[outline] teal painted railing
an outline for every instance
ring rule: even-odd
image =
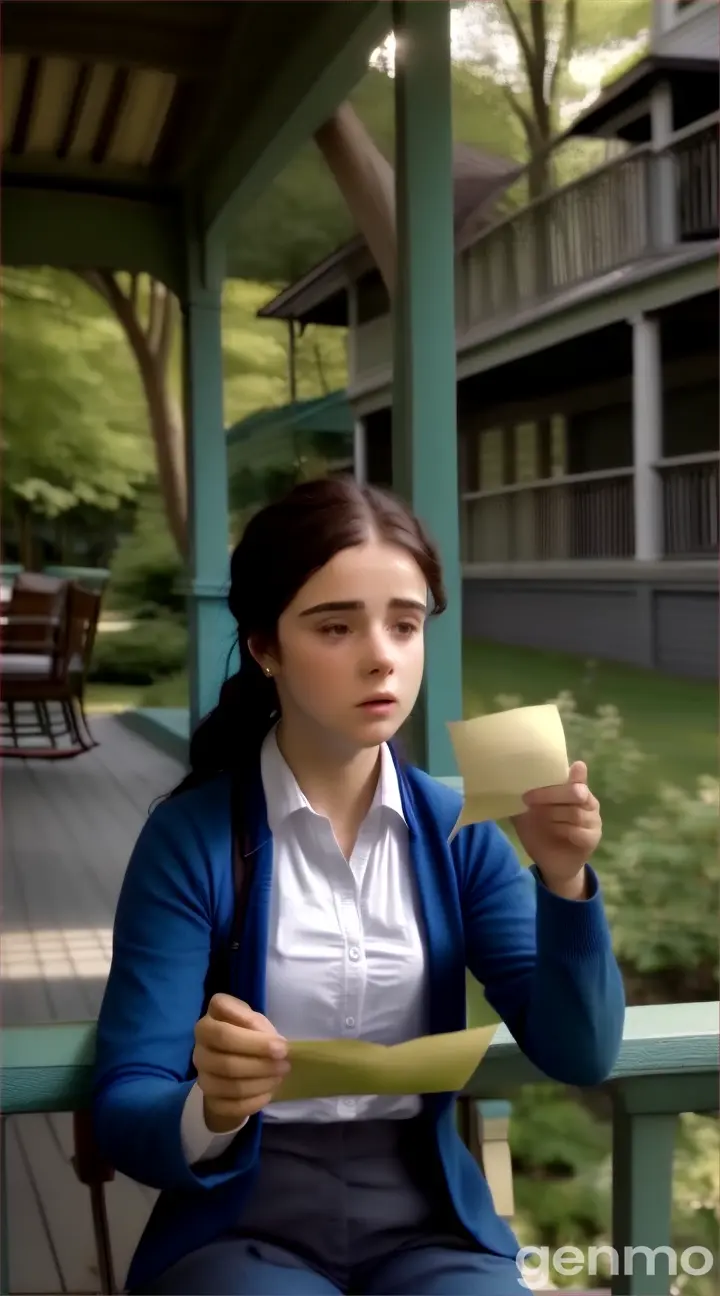
[[[613,1113],[613,1246],[620,1259],[620,1272],[612,1278],[612,1296],[658,1296],[671,1290],[667,1255],[659,1249],[672,1247],[671,1212],[674,1137],[681,1112],[714,1113],[719,1109],[719,1004],[696,1003],[628,1008],[623,1041],[615,1071],[602,1087],[610,1096]],[[14,1027],[1,1030],[0,1116],[37,1112],[71,1112],[84,1109],[91,1099],[95,1030],[93,1022],[35,1027]],[[481,1102],[484,1116],[507,1114],[506,1102],[520,1086],[548,1081],[521,1052],[505,1027],[500,1025],[489,1050],[462,1099],[465,1106]],[[631,1273],[623,1272],[625,1248],[637,1248]],[[657,1259],[653,1274],[644,1260],[648,1247]],[[2,1255],[7,1260],[7,1235],[3,1218]]]

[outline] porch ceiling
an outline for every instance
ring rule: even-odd
[[[3,183],[6,193],[20,189],[166,203],[193,193],[205,228],[219,220],[265,155],[272,155],[261,171],[264,184],[287,159],[280,140],[292,151],[334,108],[361,74],[386,22],[386,6],[366,0],[351,4],[255,0],[236,4],[206,0],[171,4],[152,0],[51,0],[5,0],[1,12],[3,79]]]
[[[228,53],[228,43],[240,15],[249,29],[247,39],[258,45],[258,62],[267,74],[269,59],[261,5],[136,3],[51,3],[10,0],[2,7],[4,165],[7,178],[26,177],[75,185],[86,182],[105,191],[124,185],[148,186],[177,180],[188,158],[192,137],[205,120],[213,100],[217,73]]]

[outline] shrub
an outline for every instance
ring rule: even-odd
[[[160,608],[177,616],[185,615],[185,595],[183,591],[184,567],[170,534],[159,498],[153,494],[145,497],[137,512],[133,531],[121,541],[112,562],[110,588],[114,606],[132,613],[135,618],[154,618]]]
[[[90,678],[100,682],[148,685],[158,679],[180,672],[187,662],[188,638],[184,625],[175,618],[163,614],[151,620],[141,620],[128,630],[102,634],[97,637],[94,650]]]
[[[714,994],[717,964],[717,901],[720,884],[720,858],[718,852],[718,818],[720,810],[720,782],[708,775],[700,780],[694,793],[673,786],[660,786],[645,812],[616,840],[603,841],[599,855],[607,911],[614,930],[617,954],[641,975],[675,972],[681,981],[696,984],[696,996],[704,988]]]

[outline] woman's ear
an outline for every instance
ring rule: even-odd
[[[267,647],[257,637],[253,636],[248,640],[247,645],[249,651],[251,655],[266,677],[271,677],[276,673],[277,665],[277,661]]]

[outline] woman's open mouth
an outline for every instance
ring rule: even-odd
[[[378,715],[384,715],[390,713],[397,705],[397,699],[390,695],[381,695],[375,698],[371,698],[360,704],[361,708],[367,712]]]

